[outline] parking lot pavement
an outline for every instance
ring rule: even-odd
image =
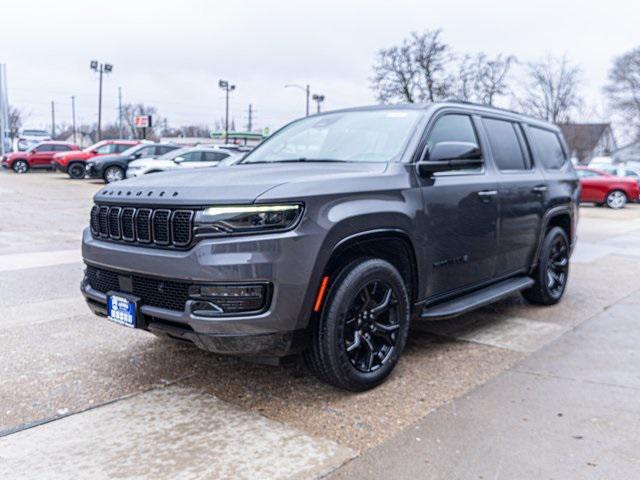
[[[129,445],[140,463],[139,478],[172,478],[177,470],[151,475],[162,463],[147,456],[136,444],[152,438],[160,452],[171,452],[170,443],[187,442],[192,435],[217,445],[223,435],[234,446],[244,431],[225,427],[224,416],[236,416],[251,425],[272,425],[279,433],[267,448],[254,436],[244,436],[241,443],[256,452],[279,452],[279,456],[308,456],[309,463],[299,462],[290,472],[277,461],[273,470],[260,470],[262,453],[247,457],[244,472],[260,472],[259,478],[284,478],[300,474],[309,477],[332,468],[349,456],[364,453],[414,425],[415,421],[484,384],[548,345],[562,340],[585,321],[604,315],[639,289],[640,208],[634,204],[622,211],[588,207],[581,209],[578,247],[575,253],[567,294],[559,305],[548,308],[531,307],[516,295],[479,311],[450,321],[416,323],[406,352],[391,380],[373,391],[355,395],[333,389],[292,367],[274,368],[210,354],[185,345],[167,342],[141,331],[132,331],[90,315],[78,291],[83,268],[79,258],[80,233],[88,220],[91,196],[100,186],[94,182],[74,181],[61,174],[39,173],[20,175],[0,171],[0,351],[4,353],[0,369],[0,458],[27,465],[19,478],[35,478],[29,472],[43,472],[62,450],[47,450],[48,456],[32,455],[44,442],[70,447],[59,440],[90,425],[103,435],[112,428],[118,436],[116,442],[102,441],[102,452],[92,459],[96,465],[116,465],[108,471],[112,477],[132,471],[113,460]],[[136,422],[126,425],[127,407],[150,399],[157,407],[153,434],[139,429]],[[189,468],[177,466],[184,478],[217,478],[206,465],[212,457],[194,451]],[[285,452],[286,438],[305,437],[310,450]],[[91,477],[77,461],[78,470],[66,476]],[[185,402],[190,408],[172,408]]]

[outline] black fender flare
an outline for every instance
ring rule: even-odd
[[[530,274],[534,270],[538,262],[542,248],[543,242],[551,219],[559,215],[568,214],[571,219],[571,225],[575,225],[574,218],[574,212],[570,205],[561,205],[553,207],[546,211],[541,220],[536,249],[531,263]],[[571,244],[570,248],[573,249],[575,236],[575,232],[571,233],[569,240]]]

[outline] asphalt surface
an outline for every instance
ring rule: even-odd
[[[622,211],[588,207],[581,209],[578,249],[574,255],[567,294],[562,303],[552,308],[531,307],[516,296],[452,321],[415,324],[404,358],[388,382],[373,391],[356,395],[335,390],[293,367],[276,368],[250,364],[159,339],[145,332],[129,330],[91,315],[78,292],[82,271],[79,251],[81,230],[87,224],[92,195],[101,187],[99,182],[70,180],[63,174],[35,173],[21,175],[0,171],[0,428],[0,478],[312,478],[328,474],[350,458],[357,458],[343,468],[353,468],[377,447],[388,445],[416,427],[416,421],[428,421],[481,387],[493,384],[502,372],[515,372],[531,355],[544,357],[549,348],[611,313],[637,292],[640,261],[640,209],[635,204]],[[446,418],[421,432],[422,445],[431,452],[430,439],[442,434],[450,423]],[[500,416],[499,401],[487,404],[481,415]],[[473,469],[456,472],[446,478],[478,478]],[[524,448],[529,440],[521,436],[519,445]],[[478,415],[471,404],[470,416]],[[470,437],[479,443],[481,434]]]

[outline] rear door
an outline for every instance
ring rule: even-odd
[[[495,275],[499,278],[527,270],[531,264],[537,244],[538,234],[544,210],[544,201],[547,190],[541,168],[534,165],[526,144],[523,131],[520,124],[507,118],[483,117],[482,122],[493,161],[498,171],[498,188],[500,209],[498,250]]]
[[[428,253],[423,266],[429,279],[426,296],[436,298],[489,282],[493,277],[496,259],[498,206],[496,174],[489,162],[481,168],[463,171],[435,173],[431,178],[419,178],[424,204],[424,233],[425,249]],[[428,152],[438,142],[468,142],[480,145],[476,124],[470,114],[454,110],[441,113],[430,124],[425,148]]]

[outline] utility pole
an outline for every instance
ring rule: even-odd
[[[118,86],[118,130],[119,138],[123,139],[122,124],[122,88]]]
[[[248,111],[248,116],[247,131],[250,132],[252,131],[253,123],[253,113],[252,104],[249,104]]]
[[[94,60],[90,62],[90,68],[95,72],[99,73],[99,88],[98,111],[98,122],[97,133],[98,141],[101,140],[101,134],[102,136],[101,127],[102,101],[103,79],[103,74],[106,73],[108,74],[112,72],[113,68],[112,64],[103,64]]]
[[[51,135],[52,139],[55,139],[55,102],[53,101],[51,101],[51,122],[52,120]]]
[[[76,122],[75,107],[75,96],[71,96],[72,108],[72,124],[73,140],[74,144],[77,144]]]
[[[229,125],[229,93],[235,89],[235,85],[231,85],[228,81],[224,80],[219,80],[219,87],[224,90],[226,95],[225,100],[225,130],[224,143],[226,144],[228,143]]]

